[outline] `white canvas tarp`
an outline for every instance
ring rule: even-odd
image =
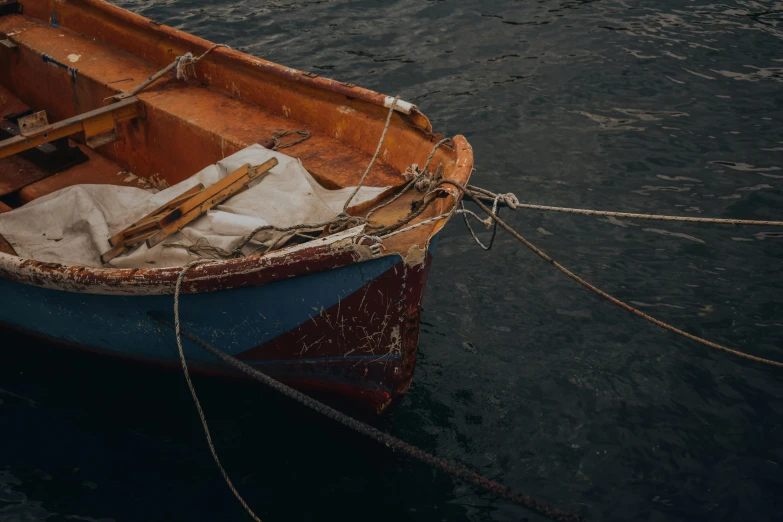
[[[181,266],[197,257],[186,250],[172,245],[206,245],[232,251],[244,237],[259,226],[270,225],[279,227],[326,222],[337,217],[354,187],[337,190],[326,190],[306,171],[299,160],[254,144],[204,169],[186,180],[155,194],[140,188],[109,185],[77,185],[63,189],[33,201],[15,210],[0,215],[0,233],[15,249],[19,256],[40,261],[99,267],[141,268]],[[99,256],[110,249],[108,238],[199,183],[208,187],[245,164],[258,165],[273,157],[280,163],[267,174],[249,184],[250,189],[236,195],[151,249],[143,245],[102,266]],[[261,250],[282,240],[283,232],[261,231],[245,249],[245,253]],[[385,187],[362,187],[350,204],[355,205],[375,198],[385,191]]]

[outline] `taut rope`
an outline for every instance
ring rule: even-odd
[[[546,211],[550,211],[575,214],[603,216],[619,218],[656,220],[665,221],[722,224],[768,226],[783,226],[783,221],[714,218],[681,216],[675,216],[607,211],[538,205],[520,203],[513,194],[497,194],[468,184],[467,189],[471,191],[471,198],[476,199],[499,201],[515,210],[519,208]]]
[[[709,347],[743,358],[775,367],[783,368],[783,363],[776,361],[759,357],[732,349],[725,346],[691,334],[653,317],[633,307],[591,284],[566,268],[530,242],[498,217],[497,213],[488,208],[482,201],[481,193],[476,194],[475,190],[452,183],[460,188],[493,220],[540,257],[548,262],[563,273],[595,293],[616,305],[658,326]]]

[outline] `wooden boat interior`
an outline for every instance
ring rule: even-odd
[[[18,123],[20,115],[46,110],[49,122],[61,122],[106,106],[111,97],[131,90],[182,55],[207,53],[197,64],[183,68],[187,78],[177,78],[173,71],[137,94],[137,115],[115,121],[117,127],[90,140],[87,128],[60,141],[78,149],[85,157],[54,169],[22,153],[0,159],[0,214],[63,188],[84,183],[132,186],[147,189],[175,184],[236,151],[256,143],[268,145],[281,130],[308,132],[310,137],[280,151],[297,158],[322,186],[332,189],[355,186],[370,163],[387,120],[392,98],[358,87],[287,68],[222,47],[124,11],[99,0],[20,1],[21,11],[0,14],[0,128]],[[379,155],[365,181],[365,186],[390,187],[373,205],[393,197],[407,182],[405,173],[413,163],[422,166],[442,136],[434,133],[428,120],[413,105],[398,101]],[[466,184],[472,169],[472,151],[463,137],[459,136],[437,148],[429,170],[438,169],[444,179]],[[437,221],[384,240],[385,251],[405,254],[412,244],[423,247],[443,223]],[[423,193],[414,189],[372,216],[371,224],[388,225],[409,214]],[[447,183],[435,202],[410,224],[430,219],[452,209],[461,191]],[[0,252],[14,255],[13,248],[0,237]],[[366,213],[370,204],[350,208],[352,214]],[[283,144],[300,136],[294,134],[279,138]],[[34,151],[45,157],[46,151],[40,146]]]

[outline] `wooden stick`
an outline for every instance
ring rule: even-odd
[[[101,263],[105,264],[109,262],[116,257],[124,253],[127,247],[121,244],[114,247],[100,256]]]
[[[153,229],[139,234],[124,240],[121,244],[127,248],[134,246],[145,241],[159,231],[157,229]]]
[[[101,261],[104,265],[116,257],[122,254],[127,250],[143,242],[153,235],[158,232],[157,228],[146,231],[125,239],[108,251],[101,255]]]
[[[262,175],[278,164],[277,158],[273,158],[256,167],[252,167],[247,163],[216,183],[205,189],[196,196],[188,200],[158,222],[161,229],[165,228],[193,210],[199,207],[204,203],[211,200],[219,193],[223,192],[226,188],[234,186],[237,189]],[[223,201],[212,204],[213,206]]]
[[[146,242],[148,248],[152,248],[171,235],[177,232],[215,206],[220,204],[239,192],[245,190],[248,183],[270,170],[279,163],[273,158],[260,165],[252,168],[248,163],[241,167],[222,180],[186,202],[177,209],[158,222],[162,229],[152,236]],[[209,193],[208,197],[204,197],[205,193]],[[212,190],[215,186],[218,190]]]
[[[157,221],[161,216],[159,215],[167,210],[172,210],[200,192],[204,189],[204,185],[200,183],[165,204],[142,218],[125,229],[116,234],[109,239],[109,244],[114,247],[123,242],[124,238],[130,237],[142,231],[152,228],[158,228]]]

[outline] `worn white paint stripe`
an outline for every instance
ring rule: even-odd
[[[130,272],[129,269],[84,268],[77,273],[44,271],[33,265],[28,264],[30,260],[0,252],[0,271],[6,271],[24,278],[33,276],[39,280],[34,286],[57,290],[92,294],[115,295],[152,295],[169,294],[173,292],[174,281],[163,284],[140,284],[138,278],[133,276],[118,276],[118,272]],[[361,225],[329,236],[275,251],[259,257],[259,263],[250,269],[231,270],[230,265],[235,264],[237,260],[214,261],[226,266],[227,275],[247,274],[266,270],[274,259],[288,256],[297,251],[318,246],[330,245],[332,250],[337,251],[350,249],[359,253],[362,261],[370,260],[375,257],[368,246],[356,244],[356,238],[361,236],[365,225]],[[79,280],[88,273],[97,273],[109,276],[116,285],[87,284]],[[188,278],[189,282],[203,281],[224,277],[224,275],[199,276],[194,274]],[[150,268],[145,271],[177,271],[177,267],[160,269]],[[70,266],[62,264],[65,269]]]
[[[415,104],[402,100],[398,100],[395,106],[395,110],[402,112],[406,114],[410,114],[414,110],[418,110]],[[390,108],[394,101],[394,97],[387,96],[384,101],[384,105],[386,108]]]

